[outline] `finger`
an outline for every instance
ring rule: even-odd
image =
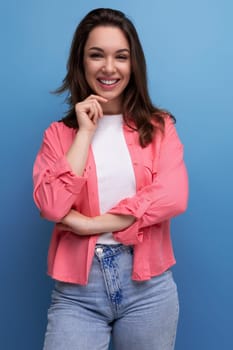
[[[96,101],[97,108],[98,112],[98,116],[100,119],[103,115],[103,111],[102,107],[100,103]]]
[[[103,110],[99,102],[95,100],[95,111],[96,111],[95,115],[93,119],[94,122],[98,122],[96,121],[103,116]]]
[[[101,96],[92,94],[93,95],[91,95],[86,99],[94,99],[98,101],[98,102],[105,103],[109,101],[105,98]]]
[[[91,101],[89,113],[88,112],[89,117],[91,120],[92,122],[95,118],[96,120],[96,115],[98,115],[97,103],[94,99],[93,101]]]
[[[94,102],[98,105],[100,109],[102,109],[100,103],[106,103],[108,101],[107,99],[97,95],[91,95],[81,102],[78,102],[75,106],[75,108],[77,111],[84,108],[86,111],[90,106],[90,102]]]

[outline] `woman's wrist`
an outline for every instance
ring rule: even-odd
[[[78,129],[76,137],[81,137],[86,140],[89,141],[87,140],[91,141],[93,137],[94,133],[94,130],[89,130],[83,127],[82,127]]]

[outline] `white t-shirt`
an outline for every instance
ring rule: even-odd
[[[134,195],[136,190],[135,178],[132,163],[126,143],[123,131],[123,116],[121,115],[105,115],[99,119],[97,129],[95,132],[92,142],[92,148],[95,160],[98,184],[98,189],[100,210],[101,214],[106,212],[123,199]],[[114,240],[111,232],[100,235],[98,239],[97,243],[106,244],[115,244],[120,243]]]

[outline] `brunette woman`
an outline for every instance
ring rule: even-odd
[[[168,113],[154,106],[148,93],[145,58],[135,27],[121,11],[101,8],[89,12],[78,26],[74,35],[67,66],[67,74],[57,93],[68,92],[69,111],[61,121],[52,123],[45,132],[43,142],[34,165],[34,199],[43,217],[55,223],[48,256],[48,273],[55,281],[51,305],[48,312],[48,323],[45,337],[44,350],[103,350],[108,348],[111,336],[114,350],[174,350],[179,307],[176,284],[173,279],[171,268],[175,263],[170,234],[170,219],[186,210],[188,193],[187,174],[183,159],[183,148],[174,125],[174,118]]]

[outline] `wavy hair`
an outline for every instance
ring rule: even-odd
[[[69,127],[78,128],[77,118],[75,112],[75,104],[83,100],[93,93],[86,80],[83,60],[84,56],[84,48],[90,32],[97,26],[113,26],[121,29],[128,41],[130,49],[131,69],[131,74],[129,82],[123,93],[123,114],[124,122],[131,128],[138,132],[140,145],[144,147],[151,143],[155,133],[159,129],[164,131],[164,117],[168,112],[158,108],[152,104],[148,91],[146,64],[144,53],[136,30],[132,22],[126,16],[123,12],[117,10],[106,8],[99,8],[93,10],[86,15],[79,24],[74,34],[67,63],[67,73],[61,85],[54,93],[60,94],[67,91],[68,93],[66,100],[69,106],[69,110],[61,121]],[[171,115],[174,120],[176,119]]]

